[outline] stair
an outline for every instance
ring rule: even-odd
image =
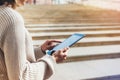
[[[66,25],[66,27],[48,26],[40,27],[43,25],[39,25],[39,26],[33,28],[31,25],[32,28],[31,28],[27,26],[26,26],[31,35],[33,39],[33,44],[34,46],[38,46],[44,42],[45,42],[46,39],[54,39],[62,41],[64,40],[72,34],[75,33],[81,33],[86,35],[85,38],[84,38],[78,42],[73,46],[72,47],[70,51],[70,54],[68,54],[69,58],[67,59],[71,59],[75,58],[74,61],[76,61],[75,59],[79,60],[77,58],[81,57],[82,54],[79,53],[82,52],[88,56],[88,55],[92,55],[91,58],[93,55],[91,54],[93,54],[97,57],[99,57],[95,55],[99,55],[101,59],[100,53],[104,58],[104,56],[108,56],[109,54],[111,55],[115,53],[118,54],[120,51],[119,52],[120,42],[120,26],[100,26],[86,27],[88,26],[84,27],[83,26],[81,27],[80,25],[76,27],[73,27],[75,25],[71,25],[72,27],[70,27]],[[75,53],[72,51],[76,51],[78,52],[74,54],[74,58],[73,56],[69,56],[69,55]],[[86,51],[86,49],[90,51],[89,52],[85,52],[83,51]]]
[[[61,63],[57,64],[56,67],[56,74],[49,80],[82,80],[86,79],[91,80],[104,79],[107,77],[115,75],[120,75],[120,71],[116,69],[118,69],[120,65],[119,63],[120,61],[120,26],[116,25],[112,26],[98,25],[90,26],[78,24],[77,25],[75,24],[54,24],[48,25],[38,24],[36,25],[26,25],[26,27],[30,33],[33,39],[33,46],[38,46],[43,43],[46,39],[54,39],[62,41],[64,40],[72,34],[75,33],[81,33],[86,35],[85,38],[84,38],[78,42],[73,46],[70,48],[67,59]],[[107,72],[108,71],[110,72]]]
[[[119,19],[120,12],[112,10],[107,10],[99,8],[74,4],[69,4],[71,5],[41,5],[43,6],[37,5],[26,5],[24,8],[26,9],[18,9],[18,10],[23,16],[25,20],[26,27],[30,33],[32,37],[33,41],[33,46],[38,46],[48,39],[54,39],[62,41],[64,40],[72,34],[75,33],[81,33],[86,35],[85,37],[70,48],[67,59],[61,63],[55,65],[55,75],[50,78],[49,80],[120,80],[120,69],[119,71],[120,63],[120,22],[120,17]]]

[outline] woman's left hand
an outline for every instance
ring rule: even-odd
[[[44,41],[46,42],[41,45],[41,49],[44,53],[46,50],[50,50],[55,46],[60,43],[61,43],[61,41],[55,40],[46,40],[48,41]]]
[[[64,48],[62,49],[57,51],[52,54],[52,55],[57,63],[61,62],[67,58],[67,55],[69,48]]]

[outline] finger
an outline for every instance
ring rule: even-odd
[[[48,40],[51,42],[56,42],[61,43],[61,41],[57,40]]]
[[[65,58],[66,60],[67,54],[68,53],[63,53],[61,49],[59,52],[59,56],[58,57],[64,60]]]
[[[61,55],[62,51],[60,50],[57,51],[53,54],[57,57],[61,57]]]
[[[50,45],[54,43],[61,43],[61,41],[55,40],[48,40],[48,45]]]
[[[47,47],[50,51],[52,49],[57,45],[59,45],[57,43],[53,43],[49,45],[47,45]]]
[[[64,50],[58,50],[56,53],[57,57],[62,58],[65,56],[66,56],[67,53],[65,52],[62,51]]]
[[[56,60],[56,62],[61,62],[66,59],[67,55],[66,54],[61,51],[63,50],[59,50],[53,54],[55,56]]]
[[[63,54],[63,56],[64,61],[67,57],[66,53],[64,56]]]
[[[57,62],[62,62],[64,59],[65,61],[67,57],[65,56],[61,56],[63,57],[57,57]]]
[[[68,51],[70,49],[67,47],[65,48],[62,49],[62,50],[64,53]]]

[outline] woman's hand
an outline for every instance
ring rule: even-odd
[[[67,58],[68,49],[70,48],[64,48],[62,49],[57,51],[52,54],[53,58],[54,56],[55,61],[59,63],[60,62],[61,62]]]
[[[61,43],[61,41],[55,40],[47,40],[46,42],[41,45],[41,50],[45,53],[46,50],[50,50],[59,43]]]

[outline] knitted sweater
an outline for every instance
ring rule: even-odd
[[[53,63],[55,63],[55,62],[52,57],[48,55],[44,55],[38,46],[38,48],[33,48],[32,41],[32,39],[28,32],[24,26],[24,22],[23,19],[20,14],[11,8],[9,7],[4,6],[0,6],[0,80],[41,80],[49,78],[53,73],[54,69],[53,67]],[[37,57],[34,56],[38,55],[37,56]]]

